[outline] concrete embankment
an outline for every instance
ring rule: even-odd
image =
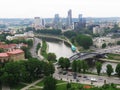
[[[119,63],[120,63],[120,61],[118,60],[113,60],[100,58],[99,60],[101,61],[108,62]]]

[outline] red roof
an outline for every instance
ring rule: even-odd
[[[0,49],[1,48],[5,49],[12,48],[16,47],[16,44],[8,44],[10,45],[7,44],[5,45],[0,45]]]
[[[24,51],[20,49],[16,49],[14,50],[6,53],[11,54],[19,54],[24,52]]]
[[[7,57],[10,56],[6,53],[0,53],[0,57]]]

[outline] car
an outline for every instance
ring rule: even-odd
[[[87,76],[83,76],[83,78],[87,78]]]
[[[83,77],[80,75],[78,75],[78,77]]]
[[[79,82],[78,78],[77,80],[76,78],[76,82]]]

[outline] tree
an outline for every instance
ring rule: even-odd
[[[20,78],[23,71],[24,68],[25,70],[25,67],[24,66],[19,64],[19,62],[7,62],[9,63],[5,64],[3,76],[2,74],[1,79],[2,82],[10,85],[14,85],[20,82]]]
[[[58,64],[62,67],[60,68],[64,68],[64,58],[62,57],[60,57],[58,61]]]
[[[83,60],[82,63],[83,74],[84,73],[85,73],[88,68],[88,66],[87,62]]]
[[[47,76],[49,77],[46,77],[44,81],[44,85],[43,90],[56,90],[56,83],[57,83],[55,79],[51,76]]]
[[[100,75],[101,70],[102,68],[102,64],[100,62],[96,62],[96,67],[98,75]]]
[[[72,63],[72,68],[73,72],[76,72],[77,70],[77,61],[75,59]]]
[[[66,86],[67,90],[69,90],[71,88],[71,84],[69,83],[68,82]]]
[[[53,64],[50,62],[49,65],[49,72],[51,75],[55,72],[55,68]]]
[[[117,45],[120,45],[120,41],[117,41]]]
[[[53,74],[55,70],[54,66],[51,62],[49,63],[44,63],[44,67],[43,70],[45,75],[48,76]]]
[[[120,63],[118,63],[115,70],[118,76],[120,77]]]
[[[64,35],[69,38],[75,37],[77,34],[75,32],[71,31],[66,31],[68,32],[64,32]]]
[[[85,49],[89,49],[90,46],[93,45],[93,42],[91,37],[90,36],[82,35],[78,35],[76,38],[77,43]]]
[[[113,70],[112,65],[109,64],[105,67],[107,67],[107,71],[106,71],[108,76],[110,77],[112,72],[113,72]]]
[[[48,53],[47,58],[48,61],[56,61],[56,55],[53,53]]]
[[[103,43],[102,46],[102,48],[105,48],[106,47],[106,43]]]
[[[77,70],[80,74],[82,67],[82,63],[79,59],[77,62]]]
[[[32,56],[29,50],[30,49],[26,47],[22,47],[20,48],[24,51],[25,55],[25,58],[30,59],[28,58],[32,58]]]
[[[67,70],[70,66],[70,62],[68,58],[64,58],[64,65],[66,69]]]
[[[0,53],[4,52],[4,49],[0,48]]]
[[[60,57],[58,63],[61,67],[62,68],[66,68],[66,71],[70,66],[70,62],[68,58],[61,57],[61,59]]]

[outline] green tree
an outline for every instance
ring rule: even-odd
[[[72,63],[72,68],[73,72],[77,72],[77,61],[75,59]]]
[[[117,45],[120,45],[120,41],[117,41]]]
[[[102,48],[105,48],[106,47],[106,43],[103,43],[102,46]]]
[[[85,71],[88,70],[88,66],[87,62],[83,60],[82,63],[82,65],[83,73],[87,72]]]
[[[107,71],[106,71],[108,76],[110,77],[112,72],[113,72],[113,70],[112,65],[109,64],[105,67],[107,67]]]
[[[20,78],[23,70],[24,68],[24,66],[19,64],[19,62],[7,62],[9,63],[5,64],[3,76],[2,74],[1,79],[2,82],[10,85],[14,85],[19,83],[20,82]]]
[[[41,43],[38,43],[36,49],[36,54],[38,51],[41,47]]]
[[[68,82],[66,86],[67,90],[69,90],[71,88],[71,84],[69,83]]]
[[[68,58],[64,58],[64,65],[66,69],[67,70],[70,66],[70,60]]]
[[[89,49],[90,46],[93,45],[93,42],[91,37],[90,36],[82,35],[78,35],[76,38],[77,43],[85,49]]]
[[[96,62],[96,67],[98,75],[100,75],[101,70],[102,68],[102,64],[100,62]]]
[[[119,78],[120,76],[120,63],[118,63],[115,70],[118,76]]]
[[[27,40],[27,43],[29,47],[32,47],[33,45],[33,41],[34,40],[31,39]]]
[[[77,34],[75,32],[71,31],[66,31],[68,32],[64,32],[64,35],[69,38],[72,38],[76,36]]]
[[[56,90],[56,83],[57,83],[55,79],[51,76],[47,76],[49,77],[46,77],[44,81],[44,85],[43,90]]]
[[[58,64],[62,67],[60,68],[64,68],[64,58],[62,57],[60,57],[58,61]]]
[[[25,55],[25,58],[30,59],[28,58],[32,58],[32,56],[29,50],[30,49],[26,47],[22,47],[20,48],[24,51]]]
[[[4,49],[0,48],[0,53],[4,52]]]
[[[77,62],[77,70],[80,74],[82,67],[82,63],[79,59]]]
[[[56,55],[53,53],[48,53],[47,58],[48,61],[56,61]]]

